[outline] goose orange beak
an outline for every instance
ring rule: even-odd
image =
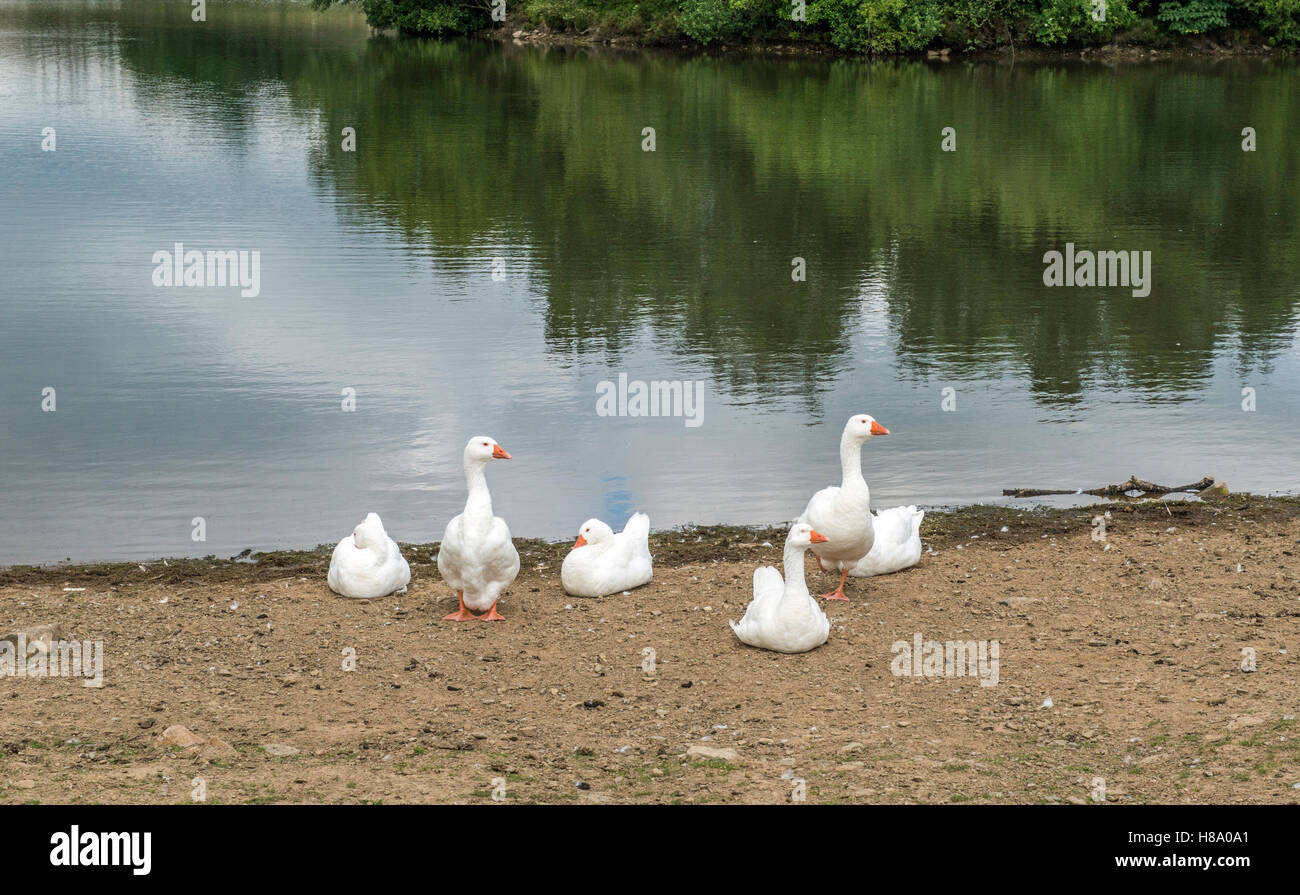
[[[870,431],[873,436],[880,435],[889,435],[890,431],[879,423],[873,420]]]
[[[823,543],[828,541],[829,539],[815,530],[812,530],[810,537],[810,541],[813,543]]]
[[[580,534],[574,544],[572,549],[576,549],[580,547],[586,546],[588,542],[587,543],[586,539]]]
[[[494,446],[493,451],[493,459],[512,459],[510,454],[506,452],[499,444]]]

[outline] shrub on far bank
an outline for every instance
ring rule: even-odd
[[[355,0],[363,11],[367,22],[373,28],[400,31],[404,33],[438,35],[468,34],[486,27],[491,23],[488,3],[460,2],[453,0]],[[310,0],[315,9],[323,9],[343,0]]]
[[[1246,0],[1245,7],[1249,9],[1255,20],[1253,24],[1267,36],[1271,44],[1295,46],[1300,43],[1300,0]]]
[[[806,0],[805,21],[794,21],[792,0],[506,0],[509,20],[556,31],[584,32],[593,27],[654,40],[683,40],[701,45],[787,39],[831,45],[843,51],[876,55],[908,53],[939,46],[987,50],[1001,46],[1042,47],[1087,46],[1117,40],[1160,47],[1182,37],[1232,31],[1260,33],[1271,45],[1300,45],[1300,0]],[[429,35],[465,34],[491,27],[491,0],[311,0],[314,7],[323,8],[337,2],[357,2],[372,27]]]

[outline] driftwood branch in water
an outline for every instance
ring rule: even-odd
[[[1116,497],[1125,495],[1128,491],[1138,491],[1144,494],[1166,494],[1176,492],[1201,491],[1214,484],[1214,476],[1207,476],[1196,482],[1178,486],[1164,486],[1132,477],[1122,484],[1101,486],[1081,491],[1074,489],[1040,489],[1026,488],[1006,489],[1002,492],[1004,496],[1021,497],[1031,497],[1083,493],[1096,496]]]

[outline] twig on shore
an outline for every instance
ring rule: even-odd
[[[1031,497],[1082,493],[1097,496],[1114,497],[1123,496],[1131,491],[1138,491],[1144,494],[1165,494],[1177,492],[1202,491],[1214,484],[1214,476],[1207,476],[1196,482],[1178,486],[1164,486],[1130,476],[1127,481],[1119,484],[1106,485],[1080,491],[1076,489],[1042,489],[1026,488],[1004,489],[1002,495],[1014,497]]]

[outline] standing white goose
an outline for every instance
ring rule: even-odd
[[[388,536],[378,515],[370,512],[363,522],[356,526],[353,533],[339,542],[332,554],[327,580],[329,588],[345,597],[363,599],[377,598],[405,590],[410,580],[409,565],[394,540]]]
[[[729,624],[739,639],[748,645],[786,653],[806,652],[823,644],[828,640],[829,620],[807,589],[804,570],[804,555],[808,549],[827,543],[827,538],[805,523],[795,523],[789,532],[785,544],[783,561],[784,577],[769,565],[755,570],[753,582],[754,596],[739,624],[729,620]]]
[[[869,553],[849,569],[848,574],[854,577],[868,577],[893,573],[914,565],[918,562],[922,551],[920,528],[925,512],[912,505],[878,511],[874,515],[873,525],[875,536],[873,545]]]
[[[808,524],[826,536],[826,542],[812,546],[824,571],[841,570],[841,582],[835,591],[821,595],[825,599],[846,600],[843,589],[849,568],[870,553],[874,539],[873,521],[870,511],[870,494],[861,469],[861,447],[872,436],[891,434],[870,415],[858,414],[848,420],[840,439],[840,455],[842,470],[841,486],[830,486],[815,493],[798,521]]]
[[[598,519],[592,518],[583,523],[573,548],[564,559],[561,569],[561,581],[566,593],[578,597],[599,597],[641,586],[651,580],[653,572],[648,540],[649,532],[649,516],[638,512],[629,519],[622,532],[615,534],[610,526]]]
[[[491,437],[477,436],[469,440],[464,452],[464,466],[468,495],[464,511],[448,523],[436,557],[440,574],[458,594],[459,610],[446,616],[443,620],[504,620],[496,611],[496,605],[502,593],[516,578],[520,565],[519,555],[513,544],[508,526],[500,517],[494,516],[485,474],[486,465],[495,459],[511,459],[510,455]],[[470,609],[484,613],[476,617]]]

